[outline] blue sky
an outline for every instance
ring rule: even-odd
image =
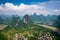
[[[49,0],[0,0],[0,4],[5,4],[7,2],[12,3],[16,5],[18,5],[22,3],[27,4],[31,4],[33,2],[37,3],[38,2],[42,2],[51,1]]]
[[[60,0],[0,0],[0,14],[9,14],[9,15],[13,14],[22,15],[22,16],[26,14],[32,15],[32,14],[36,13],[37,15],[41,14],[48,15],[48,14],[53,15],[59,15],[60,13]]]

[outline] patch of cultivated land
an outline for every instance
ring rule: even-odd
[[[47,28],[55,32],[56,32],[60,33],[60,30],[58,28],[51,26],[46,25],[36,24],[45,28]]]
[[[4,30],[2,29],[6,28],[7,25],[3,24],[0,24],[0,30]]]

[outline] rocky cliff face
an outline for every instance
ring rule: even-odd
[[[23,34],[15,34],[13,38],[13,40],[29,40],[23,36]]]
[[[24,23],[29,25],[32,24],[32,21],[30,17],[28,16],[30,15],[26,15],[23,17],[23,21]]]
[[[27,15],[25,15],[23,19],[23,22],[27,24],[28,22],[29,24],[29,16]]]
[[[47,34],[37,39],[42,40],[53,40],[53,37],[55,36],[51,36],[49,33],[49,35]]]
[[[49,34],[45,34],[44,36],[38,37],[37,38],[37,40],[55,40],[53,38],[55,37]],[[24,34],[15,34],[13,38],[13,40],[30,40],[24,36]],[[36,38],[35,36],[31,36],[30,34],[30,38],[33,38],[31,39]],[[33,35],[33,34],[32,33],[32,35]]]

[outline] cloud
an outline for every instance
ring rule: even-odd
[[[38,13],[36,14],[41,13],[46,13],[47,11],[46,12],[45,7],[36,5],[35,4],[33,5],[34,4],[30,5],[26,5],[22,3],[18,6],[11,3],[5,3],[4,5],[0,5],[0,13],[11,14],[17,14],[22,15],[29,14],[29,15],[34,13]]]
[[[58,15],[60,15],[60,0],[49,0],[51,1],[41,3],[37,3],[38,5],[42,5],[42,6],[46,7],[46,8],[49,12],[49,14]]]
[[[15,5],[11,3],[7,3],[3,4],[0,5],[0,14],[11,14],[9,15],[14,14],[15,14],[23,16],[23,15],[28,14],[30,15],[34,13],[37,13],[37,15],[42,14],[46,15],[51,14],[49,15],[54,15],[58,14],[59,16],[60,10],[59,12],[60,8],[60,4],[59,6],[60,2],[60,1],[56,1],[52,0],[54,1],[51,0],[51,1],[40,3],[27,5],[27,4],[22,3],[19,5]]]
[[[60,15],[60,10],[59,10],[55,9],[57,10],[52,11],[58,15],[59,13]]]

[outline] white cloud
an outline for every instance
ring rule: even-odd
[[[60,10],[54,10],[54,12],[60,12]]]
[[[38,15],[41,14],[47,15],[50,14],[57,14],[55,13],[59,14],[60,12],[60,11],[57,11],[60,10],[59,8],[60,8],[59,6],[60,2],[60,1],[54,1],[56,2],[52,1],[49,1],[47,2],[40,3],[27,5],[23,3],[22,3],[19,5],[15,5],[11,3],[6,3],[3,5],[2,3],[0,6],[0,13],[3,14],[14,14],[23,15],[27,14],[32,15],[30,14],[37,13]],[[56,9],[57,9],[58,10],[56,10]]]
[[[60,15],[60,10],[56,10],[58,9],[52,11],[58,15],[59,13]]]
[[[47,11],[46,12],[45,7],[36,5],[35,4],[33,5],[27,5],[23,4],[23,3],[18,6],[11,3],[5,3],[5,5],[0,5],[0,13],[13,14],[17,14],[22,15],[27,14],[31,15],[29,14],[38,13],[36,14],[40,13],[38,14],[42,13],[46,13]]]

